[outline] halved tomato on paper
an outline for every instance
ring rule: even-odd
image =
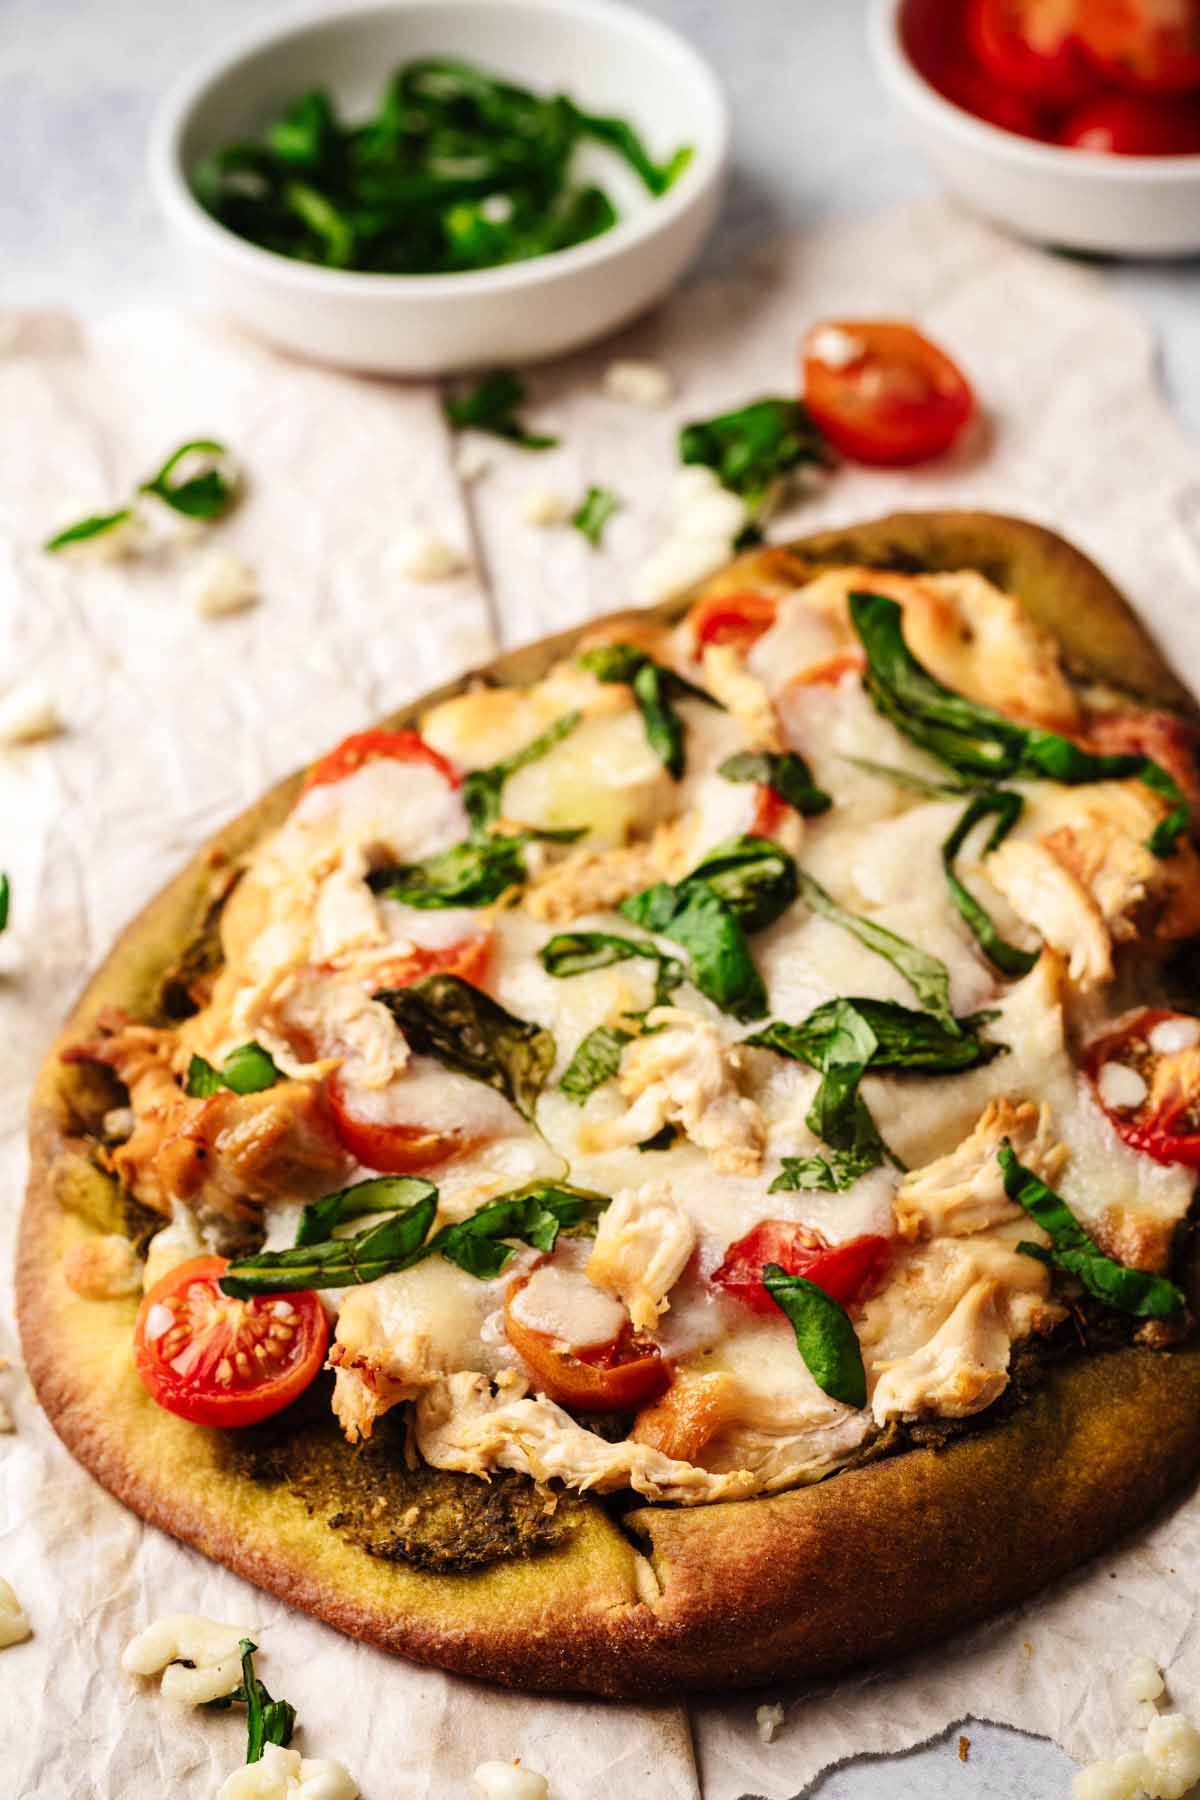
[[[768,1315],[777,1310],[762,1282],[762,1270],[767,1263],[775,1263],[790,1274],[803,1276],[845,1306],[865,1293],[886,1270],[890,1257],[890,1240],[877,1234],[862,1235],[833,1246],[819,1233],[793,1221],[764,1220],[730,1246],[725,1257],[711,1278],[714,1284],[755,1311]]]
[[[868,464],[899,466],[923,462],[943,453],[956,439],[974,412],[974,393],[954,361],[910,324],[891,321],[821,321],[806,332],[802,355],[803,398],[813,418],[837,450],[850,459]]]
[[[1200,1168],[1200,1019],[1163,1009],[1145,1009],[1090,1046],[1085,1066],[1098,1100],[1126,1143],[1159,1162]]]
[[[350,735],[310,767],[305,778],[305,789],[341,781],[372,761],[385,760],[424,764],[434,767],[453,788],[461,785],[461,777],[450,762],[416,733],[408,730],[394,731],[378,728]]]
[[[309,1386],[324,1362],[329,1332],[325,1311],[316,1293],[308,1291],[235,1299],[222,1293],[218,1283],[229,1265],[226,1258],[204,1255],[170,1269],[143,1297],[134,1330],[134,1362],[141,1382],[157,1405],[191,1422],[216,1428],[250,1425],[283,1409]]]

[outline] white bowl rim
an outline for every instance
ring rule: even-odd
[[[396,16],[428,4],[428,0],[372,0],[347,8],[325,2],[240,34],[179,80],[163,95],[152,124],[147,152],[152,186],[165,212],[210,249],[260,277],[267,274],[328,296],[448,298],[531,287],[590,268],[659,234],[688,211],[721,176],[728,158],[732,131],[729,101],[709,64],[678,32],[620,0],[520,0],[523,7],[575,18],[587,17],[615,26],[659,49],[666,47],[690,65],[690,75],[707,100],[714,131],[711,142],[696,144],[692,159],[669,190],[595,238],[566,249],[484,269],[437,274],[407,274],[331,269],[272,252],[243,238],[210,216],[194,195],[182,165],[181,141],[190,119],[211,88],[240,62],[321,25],[353,25],[386,15]],[[474,4],[501,6],[506,0],[474,0]]]
[[[929,120],[958,138],[961,143],[1006,156],[1013,164],[1048,173],[1075,173],[1108,180],[1114,185],[1135,186],[1166,182],[1182,185],[1194,183],[1200,172],[1200,154],[1145,156],[1127,156],[1029,140],[977,117],[941,95],[915,66],[900,36],[900,14],[908,0],[875,0],[868,27],[871,47],[883,77]]]

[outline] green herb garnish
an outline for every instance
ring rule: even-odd
[[[604,683],[625,683],[630,686],[642,716],[648,742],[673,777],[679,780],[685,767],[684,724],[673,703],[685,699],[697,700],[712,706],[721,706],[714,696],[671,670],[660,665],[632,644],[612,644],[599,646],[580,655],[579,664]]]
[[[504,785],[510,777],[522,769],[539,761],[580,724],[582,715],[577,711],[562,716],[521,750],[489,767],[471,771],[463,781],[462,798],[474,832],[483,832],[501,817]]]
[[[792,751],[783,753],[743,751],[726,758],[718,767],[718,774],[732,782],[752,782],[769,788],[798,813],[805,817],[820,815],[832,806],[831,797],[814,783],[810,769],[802,757]]]
[[[236,496],[236,484],[225,465],[229,456],[224,446],[214,440],[194,440],[183,444],[169,456],[155,475],[140,485],[139,492],[154,495],[178,513],[190,518],[208,521],[220,516],[230,508]],[[186,478],[173,480],[177,470],[188,458],[200,458],[205,465]]]
[[[1178,1316],[1186,1306],[1182,1291],[1165,1277],[1121,1265],[1104,1254],[1079,1223],[1063,1199],[1020,1162],[1006,1139],[997,1152],[1007,1197],[1020,1205],[1050,1236],[1050,1248],[1024,1241],[1017,1245],[1019,1251],[1075,1277],[1089,1293],[1114,1310],[1145,1318],[1169,1319]]]
[[[304,1207],[294,1244],[300,1248],[329,1240],[336,1227],[374,1213],[390,1213],[406,1210],[418,1201],[437,1198],[437,1189],[424,1178],[406,1176],[380,1175],[360,1182],[348,1188],[331,1193]]]
[[[10,879],[6,873],[0,873],[0,934],[7,928],[9,919],[11,892]]]
[[[290,1743],[295,1727],[296,1709],[287,1701],[273,1699],[265,1685],[255,1674],[253,1658],[258,1646],[249,1638],[240,1640],[243,1680],[230,1695],[209,1703],[214,1710],[226,1710],[236,1702],[247,1706],[247,1749],[245,1761],[249,1765],[261,1760],[266,1743],[284,1747]]]
[[[877,1042],[870,1063],[874,1069],[913,1070],[944,1074],[973,1069],[1006,1052],[1007,1046],[978,1039],[977,1028],[999,1015],[990,1012],[956,1019],[951,1031],[937,1017],[888,1001],[854,997],[823,1002],[798,1026],[776,1020],[744,1040],[751,1046],[765,1048],[820,1069],[826,1052],[826,1041],[840,1029],[840,1008],[849,1004],[867,1022]]]
[[[613,490],[600,486],[590,485],[584,499],[572,517],[570,522],[588,541],[594,548],[599,547],[605,526],[614,513],[620,509],[622,503]]]
[[[252,1094],[269,1088],[285,1078],[266,1049],[256,1041],[252,1040],[231,1051],[219,1070],[198,1053],[191,1056],[185,1080],[185,1091],[189,1097],[207,1097],[223,1089],[242,1095]]]
[[[485,378],[466,393],[458,397],[448,396],[443,403],[446,419],[454,430],[472,429],[498,437],[527,450],[540,451],[555,447],[559,441],[556,437],[529,431],[516,415],[527,398],[524,384],[510,371],[499,371]]]
[[[49,552],[55,552],[71,545],[96,538],[122,525],[132,517],[132,507],[125,507],[109,513],[88,516],[61,530],[45,541],[43,548]]]
[[[679,439],[679,459],[686,465],[697,464],[713,469],[724,488],[744,499],[752,515],[760,511],[781,479],[801,465],[828,466],[832,459],[829,446],[802,403],[784,398],[764,398],[737,410],[683,426]]]
[[[822,1289],[802,1276],[787,1274],[778,1264],[770,1263],[763,1268],[762,1281],[767,1293],[792,1324],[799,1353],[822,1392],[852,1409],[865,1407],[867,1394],[865,1370],[857,1336],[845,1310]]]
[[[639,958],[654,962],[656,966],[654,1005],[666,1005],[673,991],[686,979],[683,966],[648,940],[634,939],[616,934],[589,931],[554,934],[539,952],[543,968],[554,978],[565,978],[612,966],[623,961]]]
[[[849,932],[868,949],[887,960],[904,977],[923,1006],[952,1034],[959,1030],[949,1003],[949,970],[940,959],[923,951],[896,933],[842,907],[813,877],[801,871],[797,875],[799,894],[809,908]]]
[[[555,1039],[547,1029],[515,1017],[493,999],[459,977],[444,973],[429,975],[403,989],[379,991],[372,997],[389,1007],[414,1053],[433,1057],[452,1070],[498,1090],[528,1121],[556,1056]]]
[[[942,858],[947,884],[954,904],[991,962],[1005,974],[1016,977],[1028,973],[1038,961],[1039,951],[1022,949],[1001,937],[987,911],[959,879],[954,870],[954,860],[973,829],[985,818],[996,817],[996,823],[983,848],[982,854],[986,856],[999,847],[1017,822],[1023,806],[1021,795],[1010,791],[995,790],[981,793],[969,803],[957,825],[942,847]]]
[[[467,840],[416,864],[384,865],[371,871],[367,878],[371,891],[420,910],[462,907],[479,908],[494,904],[511,890],[523,884],[527,875],[523,852],[524,836],[499,835]]]
[[[621,1028],[601,1025],[589,1032],[578,1045],[559,1083],[560,1091],[580,1106],[598,1088],[617,1075],[624,1048],[634,1040],[634,1034]]]
[[[781,1171],[770,1186],[768,1192],[812,1191],[816,1190],[845,1191],[863,1175],[879,1165],[879,1157],[871,1150],[860,1151],[830,1149],[827,1154],[781,1158]]]

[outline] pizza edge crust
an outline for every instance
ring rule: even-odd
[[[232,822],[128,926],[85,990],[39,1072],[30,1106],[31,1173],[17,1251],[18,1320],[30,1379],[55,1430],[82,1465],[137,1514],[343,1632],[412,1658],[519,1688],[629,1696],[744,1686],[788,1676],[821,1676],[923,1645],[1030,1595],[1147,1518],[1200,1464],[1200,1345],[1166,1354],[1129,1348],[1053,1369],[1044,1388],[1011,1417],[938,1450],[919,1450],[778,1496],[686,1509],[639,1506],[618,1526],[597,1502],[561,1547],[469,1574],[431,1575],[365,1555],[307,1512],[298,1497],[235,1477],[217,1458],[214,1435],[171,1418],[144,1397],[129,1362],[128,1341],[135,1303],[79,1301],[60,1277],[64,1245],[90,1228],[57,1198],[73,1147],[58,1082],[58,1053],[106,1003],[138,1004],[198,916],[211,872],[274,826],[300,779],[292,776]],[[1059,636],[1075,669],[1152,702],[1196,710],[1121,596],[1094,564],[1053,532],[994,514],[903,513],[745,555],[698,591],[650,615],[672,620],[701,594],[794,584],[812,564],[915,558],[933,567],[976,566],[1022,592],[1032,614]],[[503,656],[386,720],[399,725],[478,678],[508,684],[530,681],[610,615]]]

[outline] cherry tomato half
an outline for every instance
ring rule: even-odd
[[[889,1239],[878,1235],[862,1235],[832,1247],[821,1234],[792,1221],[766,1220],[732,1244],[712,1277],[713,1283],[755,1311],[768,1315],[777,1309],[762,1283],[762,1268],[773,1261],[790,1274],[802,1275],[844,1306],[857,1298],[883,1274],[890,1258]]]
[[[1189,1016],[1165,1010],[1146,1009],[1097,1042],[1088,1051],[1085,1067],[1099,1102],[1126,1143],[1159,1162],[1200,1168],[1200,1023]],[[1181,1048],[1157,1047],[1153,1041],[1162,1026],[1169,1026],[1181,1041]],[[1109,1074],[1114,1065],[1128,1076]],[[1122,1093],[1122,1078],[1129,1094]]]
[[[1059,132],[1059,141],[1068,147],[1125,156],[1170,156],[1200,154],[1200,104],[1140,98],[1129,95],[1105,95],[1083,104],[1068,115]]]
[[[817,424],[843,456],[868,464],[898,466],[922,462],[945,452],[960,433],[974,410],[973,392],[955,363],[910,324],[882,321],[825,321],[811,327],[802,346],[804,399]]]
[[[143,1297],[134,1330],[134,1361],[140,1380],[155,1403],[193,1423],[220,1428],[250,1425],[283,1409],[311,1383],[324,1361],[329,1327],[319,1296],[310,1291],[234,1299],[222,1293],[218,1284],[229,1263],[222,1257],[206,1256],[192,1259],[168,1271]]]
[[[414,732],[373,729],[351,735],[310,767],[305,778],[305,788],[341,781],[371,761],[385,759],[411,763],[421,762],[436,768],[453,788],[461,785],[461,778],[450,762]]]
[[[694,642],[698,650],[712,644],[720,645],[729,644],[745,650],[772,627],[775,621],[778,605],[776,598],[751,591],[744,591],[715,596],[701,601],[692,609],[690,620]]]
[[[1078,0],[1077,33],[1086,53],[1093,58],[1102,76],[1124,87],[1151,95],[1176,94],[1200,89],[1200,0],[1088,0]]]
[[[557,1339],[522,1322],[512,1304],[525,1282],[519,1279],[509,1285],[504,1312],[506,1337],[533,1374],[540,1387],[557,1403],[576,1410],[601,1412],[636,1410],[665,1389],[671,1380],[672,1365],[651,1341],[638,1337],[631,1328],[609,1343],[577,1353]]]
[[[1043,107],[1064,108],[1080,103],[1094,86],[1094,75],[1074,36],[1074,0],[969,0],[966,22],[968,42],[983,71],[1003,88]]]

